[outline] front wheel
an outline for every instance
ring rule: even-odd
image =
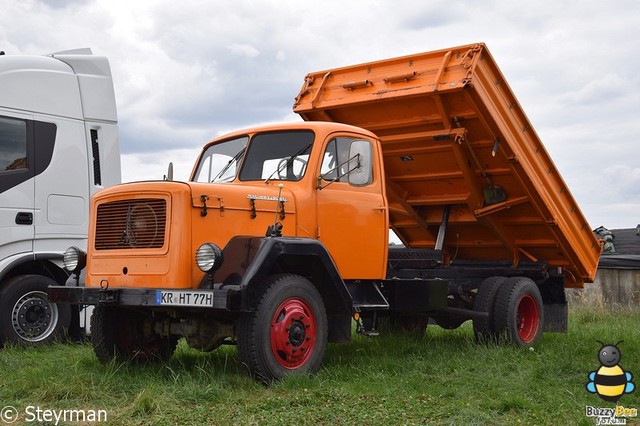
[[[495,301],[494,316],[496,332],[506,335],[508,341],[519,346],[528,347],[537,342],[542,335],[544,322],[542,297],[537,286],[531,279],[524,277],[514,277],[508,279],[499,289]]]
[[[53,279],[38,275],[22,275],[10,279],[0,293],[0,342],[8,342],[18,345],[40,345],[49,343],[56,339],[64,336],[68,331],[71,320],[71,309],[70,305],[50,303],[47,296],[47,288],[51,285],[59,285]]]
[[[253,376],[267,384],[293,374],[313,374],[319,370],[324,356],[328,338],[328,323],[324,303],[318,291],[310,281],[301,276],[290,274],[280,274],[269,277],[264,287],[264,292],[255,310],[244,315],[236,322],[236,338],[239,358]]]

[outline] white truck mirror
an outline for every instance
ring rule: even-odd
[[[364,140],[356,140],[351,143],[349,154],[350,161],[348,178],[351,185],[358,186],[362,186],[371,183],[372,177],[372,156],[371,143]]]

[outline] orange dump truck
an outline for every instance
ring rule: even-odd
[[[563,331],[568,320],[564,287],[579,287],[594,278],[600,252],[599,244],[485,46],[474,45],[308,74],[293,109],[308,121],[241,130],[213,140],[204,147],[188,182],[143,182],[120,185],[100,192],[92,200],[88,252],[70,248],[65,256],[66,267],[77,275],[86,263],[86,286],[53,286],[48,289],[52,301],[96,305],[92,327],[93,347],[100,361],[135,358],[143,361],[170,357],[180,336],[191,346],[207,352],[227,343],[237,344],[239,358],[253,376],[267,382],[291,375],[318,371],[328,342],[350,341],[354,319],[360,332],[373,336],[381,328],[392,331],[423,330],[430,321],[449,329],[471,320],[479,342],[501,335],[520,346],[536,344],[543,330]],[[404,245],[387,245],[391,228]]]

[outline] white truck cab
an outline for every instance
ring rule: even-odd
[[[9,55],[0,52],[0,347],[5,342],[16,344],[42,344],[70,332],[77,332],[79,325],[78,308],[49,303],[46,294],[47,285],[64,284],[68,277],[62,266],[63,253],[70,246],[86,247],[90,195],[104,187],[119,183],[121,175],[116,106],[111,73],[107,58],[93,55],[89,49],[80,49],[43,56]]]

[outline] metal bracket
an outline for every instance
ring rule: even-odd
[[[251,219],[255,219],[257,216],[255,201],[255,199],[253,198],[249,198],[251,210]]]
[[[101,288],[99,291],[99,304],[116,304],[118,301],[118,291],[116,290],[110,290],[106,288]]]
[[[200,214],[202,218],[203,217],[207,216],[207,208],[206,201],[210,198],[206,195],[202,195],[201,194],[200,199],[202,203],[202,209]]]

